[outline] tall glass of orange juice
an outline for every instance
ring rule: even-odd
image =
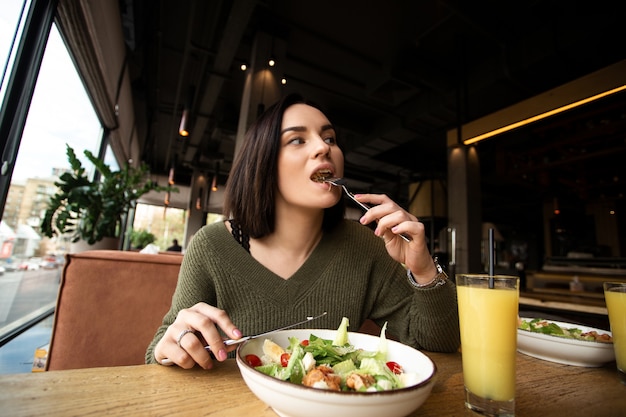
[[[457,274],[456,279],[461,337],[461,345],[463,372],[465,389],[465,403],[468,408],[481,414],[496,416],[513,416],[515,412],[515,375],[519,295],[519,278],[515,276],[493,275]]]
[[[626,385],[626,282],[603,282],[605,299],[607,307],[617,365],[618,373],[621,382]]]

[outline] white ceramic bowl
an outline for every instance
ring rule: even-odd
[[[392,340],[388,340],[388,360],[398,362],[406,372],[413,372],[418,374],[420,382],[415,385],[400,389],[381,392],[338,392],[312,388],[277,379],[264,374],[249,366],[244,359],[247,354],[254,354],[261,357],[264,338],[246,341],[238,347],[236,360],[243,378],[250,390],[260,399],[271,407],[281,417],[355,416],[362,417],[403,417],[420,407],[430,394],[434,384],[436,369],[435,365],[426,355],[415,349]],[[289,346],[288,337],[294,337],[304,341],[312,334],[324,339],[334,339],[337,330],[305,329],[279,331],[267,337],[283,347]],[[379,344],[379,337],[359,333],[349,332],[349,343],[360,349],[375,351]]]
[[[611,361],[615,360],[615,356],[613,343],[606,343],[565,338],[561,337],[518,329],[517,340],[518,351],[524,354],[548,361],[570,365],[586,367],[599,367]],[[611,335],[610,331],[603,330],[576,324],[560,322],[552,320],[547,320],[556,324],[563,328],[577,328],[585,332],[596,330],[599,333],[605,333]],[[522,320],[530,321],[533,318],[522,318]]]

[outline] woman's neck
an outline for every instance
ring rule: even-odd
[[[322,233],[323,209],[315,213],[292,210],[288,213],[281,213],[277,210],[275,229],[273,233],[260,239],[251,239],[250,250],[252,255],[255,259],[278,275],[286,279],[295,273],[309,257],[321,239]]]
[[[287,246],[295,251],[299,251],[308,255],[317,244],[322,234],[322,226],[324,215],[324,211],[320,209],[299,209],[291,207],[285,208],[278,204],[276,210],[275,230],[269,237],[275,246]]]

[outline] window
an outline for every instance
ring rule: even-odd
[[[172,240],[177,239],[182,246],[184,236],[186,219],[188,214],[186,210],[146,204],[138,203],[135,212],[135,216],[133,224],[133,231],[146,231],[152,233],[156,240],[152,243],[157,246],[163,251],[172,245]]]
[[[2,71],[2,76],[0,79],[0,103],[4,97],[9,70],[12,66],[15,56],[15,44],[22,32],[23,28],[23,13],[29,1],[18,2],[20,1],[2,0],[0,2],[0,60],[3,64]]]
[[[103,130],[84,87],[57,29],[52,24],[20,142],[0,225],[0,265],[4,270],[4,276],[0,283],[0,328],[6,331],[16,324],[30,320],[55,303],[61,271],[62,255],[54,240],[41,237],[39,226],[49,198],[56,190],[53,182],[64,170],[69,169],[66,153],[66,143],[73,148],[88,170],[90,165],[82,152],[87,149],[98,155],[103,135]],[[16,38],[15,45],[19,42],[22,30],[18,19],[21,3],[0,0],[0,59],[5,58],[6,64],[2,84],[2,101],[6,96],[5,89],[12,59],[11,39]]]

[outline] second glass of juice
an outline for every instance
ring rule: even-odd
[[[461,346],[466,405],[469,409],[482,414],[498,416],[513,416],[515,411],[515,375],[519,295],[519,278],[515,276],[467,274],[457,274],[456,278],[461,338]]]
[[[605,299],[607,307],[613,342],[617,365],[618,373],[621,382],[626,385],[626,282],[603,282]]]

